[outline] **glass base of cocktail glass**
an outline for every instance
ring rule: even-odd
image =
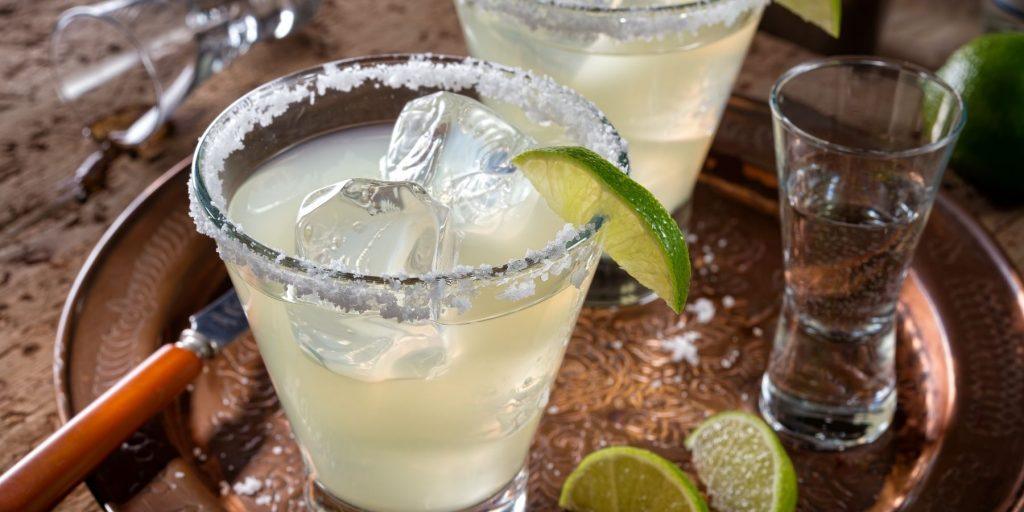
[[[478,504],[455,512],[525,512],[527,508],[527,492],[529,473],[525,466],[507,486],[499,491],[493,496]],[[347,503],[333,495],[311,476],[307,482],[305,493],[305,502],[308,509],[312,511],[325,512],[370,512],[365,509],[357,507]]]
[[[516,107],[533,125],[515,126],[545,146],[550,130],[565,132],[559,142],[589,147],[611,161],[626,162],[624,144],[594,105],[565,87],[521,71],[467,58],[398,55],[339,61],[279,79],[248,93],[214,121],[197,148],[190,189],[192,213],[200,232],[213,237],[240,297],[262,357],[313,479],[310,488],[312,502],[374,510],[441,512],[456,510],[513,510],[523,502],[522,468],[599,257],[600,219],[585,226],[569,226],[554,214],[523,177],[476,168],[508,157],[503,145],[480,144],[479,131],[512,121],[476,108],[472,117],[445,117],[462,107],[424,112],[412,120],[436,121],[428,142],[451,149],[426,182],[413,187],[402,178],[380,181],[395,169],[382,167],[397,146],[392,130],[403,124],[404,107],[455,92]],[[425,197],[438,172],[454,183],[451,171],[478,173],[457,183],[473,193],[445,203],[450,215],[440,222],[439,195]],[[449,228],[457,230],[458,255],[441,265]],[[348,263],[397,263],[402,270],[359,270]],[[316,251],[340,251],[341,259],[317,260]],[[361,232],[373,236],[362,243],[337,242],[357,239]],[[405,271],[427,260],[430,270]],[[502,186],[471,188],[495,180]]]

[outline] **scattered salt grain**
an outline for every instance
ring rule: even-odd
[[[610,345],[613,349],[618,350],[622,349],[624,345],[622,341],[620,340],[613,340]]]
[[[725,248],[728,244],[728,243],[727,239],[723,238],[722,238],[717,241],[717,246],[720,248]]]
[[[730,295],[726,295],[722,297],[722,303],[723,307],[728,308],[732,308],[735,304],[735,298]]]
[[[175,471],[173,474],[173,476],[177,479],[181,479],[184,477],[184,473],[180,471]]]
[[[272,453],[275,455],[280,455],[283,451],[282,447],[280,446],[274,446],[272,449]]]
[[[698,299],[686,307],[686,310],[694,314],[696,322],[703,324],[710,322],[715,316],[716,310],[712,301],[703,297]]]
[[[255,504],[258,505],[263,506],[271,504],[272,500],[271,496],[266,494],[258,496],[255,500]]]
[[[699,361],[699,356],[697,348],[693,342],[701,338],[700,332],[690,331],[662,340],[661,345],[662,349],[671,353],[670,358],[672,362],[680,362],[685,360],[691,365],[696,365]]]
[[[729,351],[723,358],[720,363],[722,368],[728,369],[734,366],[740,355],[739,350],[735,349]]]
[[[755,337],[760,337],[763,335],[763,331],[764,330],[759,327],[756,326],[752,328],[752,332]]]
[[[250,496],[261,490],[263,488],[263,484],[260,480],[250,476],[245,478],[242,482],[236,482],[231,488],[236,494]]]

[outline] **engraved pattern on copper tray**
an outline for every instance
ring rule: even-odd
[[[755,409],[758,380],[765,366],[782,282],[778,227],[762,183],[771,182],[771,174],[721,155],[708,161],[714,170],[697,189],[692,246],[695,273],[688,311],[679,317],[660,303],[621,309],[585,309],[576,328],[530,456],[530,510],[552,510],[562,481],[583,455],[603,446],[626,443],[651,448],[692,471],[682,439],[704,417],[722,409]],[[1024,444],[1024,313],[1014,294],[1020,294],[1020,282],[976,226],[956,206],[939,199],[901,298],[898,338],[899,409],[892,429],[873,445],[838,453],[819,453],[788,443],[800,481],[799,510],[1020,510]],[[115,510],[302,510],[302,461],[251,338],[246,337],[209,364],[179,405],[143,427],[93,475],[88,484],[99,500]],[[63,417],[81,408],[121,373],[183,328],[186,315],[213,297],[225,279],[210,244],[192,231],[184,211],[184,180],[181,172],[169,174],[115,225],[90,259],[69,300],[59,334],[55,373]],[[683,335],[699,349],[696,361],[679,360],[672,343]],[[259,481],[259,490],[246,494],[230,487],[251,477]],[[714,315],[701,314],[698,304],[713,305]]]

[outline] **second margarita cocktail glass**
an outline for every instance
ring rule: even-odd
[[[765,4],[766,0],[707,0],[675,1],[629,0],[614,2],[591,0],[454,0],[467,44],[473,56],[546,74],[594,102],[606,114],[628,143],[633,178],[651,191],[664,206],[686,225],[693,189]],[[608,275],[608,283],[597,283],[591,301],[632,303],[647,296],[619,276]]]
[[[455,0],[468,47],[474,56],[545,74],[583,94],[605,112],[629,144],[633,178],[649,189],[670,212],[688,204],[697,177],[766,1],[758,0],[727,0],[660,2],[645,0],[606,2],[579,0]]]
[[[437,91],[451,91],[483,99],[500,111],[515,113],[516,126],[542,146],[556,142],[583,145],[616,162],[626,162],[623,143],[595,106],[563,86],[513,69],[472,60],[417,56],[391,56],[334,62],[271,82],[247,94],[213,122],[197,148],[191,184],[192,212],[200,231],[214,237],[243,303],[262,356],[303,453],[311,477],[309,504],[321,510],[449,511],[524,510],[526,456],[599,256],[600,221],[574,228],[555,216],[532,188],[518,188],[503,175],[456,176],[459,183],[489,183],[467,195],[463,187],[443,205],[412,183],[380,182],[379,160],[393,158],[395,140],[388,141],[394,125],[413,126],[439,136],[462,121],[430,109],[409,113],[410,106],[444,103],[466,109],[476,104]],[[474,141],[462,133],[405,148],[411,156],[441,140],[449,154],[473,164],[510,157],[501,150],[464,157]],[[477,109],[469,131],[510,131],[499,118]],[[316,251],[348,250],[346,258],[361,272],[316,260]],[[310,246],[324,227],[346,231],[332,243]],[[454,230],[457,249],[445,265],[439,264],[447,235]],[[309,213],[332,200],[347,204],[319,219]],[[361,201],[372,204],[367,217],[354,207]],[[425,272],[399,271],[425,262]],[[368,233],[365,245],[346,243]],[[359,218],[330,217],[341,211]],[[320,192],[338,194],[322,202]]]

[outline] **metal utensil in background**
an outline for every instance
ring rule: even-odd
[[[183,331],[178,341],[160,348],[54,433],[0,477],[0,512],[32,512],[50,509],[147,420],[168,406],[201,372],[204,360],[213,357],[249,328],[236,292],[232,289],[190,318],[190,328]]]
[[[169,116],[199,84],[223,69],[257,42],[269,39],[280,39],[294,33],[313,17],[321,0],[112,0],[94,5],[74,7],[61,14],[53,32],[50,51],[59,97],[82,122],[84,134],[98,143],[98,149],[85,159],[69,182],[64,183],[53,201],[29,214],[15,218],[0,226],[0,241],[8,242],[24,229],[76,203],[82,203],[93,193],[105,187],[109,166],[121,154],[148,156],[159,150],[159,141],[166,133]]]

